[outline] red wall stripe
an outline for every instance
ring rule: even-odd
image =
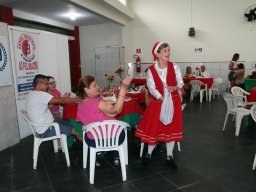
[[[9,24],[7,25],[12,25],[12,26],[14,25],[14,21],[12,8],[7,7],[3,6],[0,5],[0,22],[3,22]]]
[[[75,26],[75,29],[71,31],[69,31],[69,35],[75,37],[75,40],[69,41],[70,62],[71,83],[72,88],[75,87],[77,87],[79,79],[81,78],[81,68],[80,51],[80,44],[79,31],[79,27],[77,26]]]

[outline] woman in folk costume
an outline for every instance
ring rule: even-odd
[[[161,42],[157,42],[153,47],[152,52],[154,59],[154,64],[149,67],[147,71],[147,85],[149,90],[150,102],[143,116],[141,121],[138,126],[136,131],[135,136],[141,139],[141,142],[148,144],[148,151],[147,155],[143,159],[143,164],[147,165],[151,157],[154,148],[157,142],[162,142],[166,143],[167,151],[167,163],[172,169],[177,169],[177,165],[175,163],[173,159],[173,150],[175,141],[181,141],[183,136],[182,125],[182,117],[181,102],[180,89],[184,86],[181,73],[179,67],[175,65],[169,60],[170,52],[170,47],[167,43]],[[168,112],[168,116],[172,119],[167,124],[160,120],[160,116],[161,108],[166,93],[166,97],[170,96],[169,97],[169,104],[171,109],[173,109]]]

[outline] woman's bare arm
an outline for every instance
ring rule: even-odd
[[[119,92],[116,103],[114,105],[107,103],[103,101],[100,101],[99,106],[98,106],[101,112],[102,111],[106,116],[111,117],[115,117],[122,112],[123,107],[124,103],[125,95],[130,84],[132,79],[129,77],[125,77],[122,82],[121,87],[119,91]]]

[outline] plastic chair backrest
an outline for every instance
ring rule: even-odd
[[[235,86],[231,88],[231,93],[239,98],[240,98],[241,101],[246,102],[247,102],[247,95],[251,94],[247,92],[241,88],[237,86]]]
[[[213,82],[212,89],[218,89],[220,84],[222,83],[223,79],[221,78],[215,78]]]
[[[34,136],[37,137],[37,135],[34,129],[33,123],[31,122],[26,111],[25,110],[21,110],[21,115],[23,118],[29,125],[31,129]]]
[[[106,120],[102,122],[97,122],[89,124],[85,126],[83,126],[83,131],[87,132],[86,133],[90,132],[93,136],[93,138],[97,138],[95,140],[95,144],[96,148],[100,148],[104,149],[108,148],[117,147],[119,146],[118,140],[119,142],[119,137],[121,133],[124,129],[124,132],[128,126],[129,127],[130,126],[126,123],[121,121],[115,120]]]
[[[221,84],[223,80],[222,78],[215,78],[213,82],[215,84]]]
[[[52,122],[54,123],[46,123],[38,124],[31,122],[31,121],[28,115],[27,111],[23,110],[21,110],[21,115],[23,118],[29,125],[31,129],[34,136],[38,138],[40,138],[37,132],[36,133],[36,128],[41,127],[39,128],[46,127],[48,128],[52,126],[55,128],[56,136],[48,137],[49,139],[51,138],[55,138],[53,137],[58,138],[56,137],[60,136],[60,132],[58,123]]]
[[[192,86],[193,91],[200,91],[201,90],[201,86],[204,85],[205,85],[202,81],[198,80],[191,80],[190,83]]]
[[[254,121],[256,122],[256,105],[253,105],[250,110],[251,115]]]
[[[224,99],[227,105],[228,110],[231,111],[235,110],[238,106],[238,104],[236,96],[233,95],[229,93],[225,93],[224,95]]]

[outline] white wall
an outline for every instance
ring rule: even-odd
[[[114,45],[122,46],[122,26],[114,23],[109,23],[107,24],[93,25],[80,27],[80,46],[81,62],[81,66],[82,76],[85,75],[90,75],[95,76],[95,59],[94,48],[100,47],[104,47]]]
[[[30,29],[26,28],[16,27],[9,27],[10,29],[14,29],[18,30],[21,29],[26,32],[35,32],[39,33],[38,46],[38,61],[39,67],[38,72],[45,75],[49,75],[54,76],[58,83],[57,86],[61,91],[63,93],[66,91],[70,92],[71,90],[70,72],[69,63],[68,37],[61,35],[47,32],[43,31]],[[22,118],[19,113],[20,110],[25,109],[25,100],[17,100],[16,96],[16,102],[18,115],[18,119],[20,134],[21,139],[31,134],[31,131],[26,122]],[[14,69],[15,67],[14,56],[11,61]],[[14,72],[13,76],[14,82],[14,86],[16,84],[15,81],[16,77]],[[0,111],[4,111],[9,110],[5,108],[1,108]],[[11,30],[9,30],[9,35],[12,42],[11,34]],[[13,57],[13,47],[11,47],[12,53]],[[17,94],[17,89],[16,92]]]
[[[131,49],[142,48],[142,62],[152,62],[151,49],[155,41],[165,41],[171,44],[172,60],[178,62],[192,62],[229,61],[234,53],[238,52],[241,56],[240,60],[249,61],[256,61],[256,55],[254,49],[255,45],[256,23],[249,23],[244,20],[243,15],[244,10],[249,6],[256,2],[253,0],[217,0],[213,1],[197,0],[141,0],[137,1],[130,1],[131,8],[134,12],[135,20],[129,24],[133,26],[132,38],[133,44]],[[188,30],[191,26],[195,27],[196,33],[195,39],[188,37]],[[194,48],[201,48],[204,50],[200,53],[195,53]],[[191,1],[192,3],[192,14],[191,11]]]
[[[13,82],[12,80],[12,85],[4,86],[0,86],[0,139],[0,151],[19,142],[20,140],[20,136],[18,126],[17,116],[17,112],[15,102],[15,96]],[[3,36],[7,37],[7,40],[9,44],[8,31],[8,28],[6,23],[1,23],[0,21],[0,35]],[[8,55],[7,56],[7,66],[8,64],[11,69],[11,62],[9,45],[8,46],[4,48],[6,49]],[[10,71],[10,73],[11,78],[12,76]]]

